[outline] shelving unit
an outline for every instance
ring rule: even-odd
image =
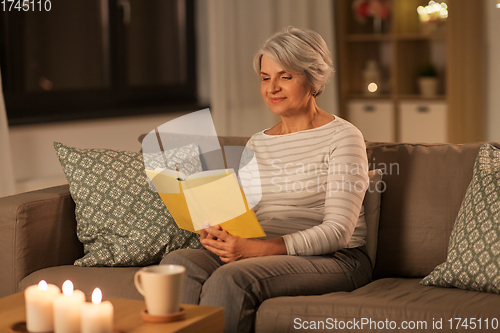
[[[374,24],[369,18],[365,24],[358,22],[355,18],[351,0],[336,0],[335,4],[338,64],[337,69],[340,85],[340,116],[350,120],[364,132],[371,133],[366,139],[372,141],[399,141],[410,136],[414,141],[427,142],[437,139],[448,142],[466,142],[483,140],[484,112],[485,97],[484,92],[484,61],[485,49],[483,19],[483,1],[447,0],[449,15],[445,28],[431,34],[422,33],[416,9],[421,5],[426,6],[429,1],[417,0],[392,0],[391,16],[382,22],[382,29],[380,33],[374,33]],[[421,95],[417,86],[418,70],[429,61],[437,67],[439,83],[437,96],[427,97]],[[377,94],[364,93],[363,71],[368,60],[375,60],[381,70],[381,84]],[[408,119],[413,119],[417,129],[411,129],[412,133],[421,133],[420,137],[402,132],[408,128]],[[384,115],[378,123],[373,113],[384,104]],[[417,110],[417,115],[401,115],[409,110]],[[370,121],[363,121],[363,111],[367,117]],[[392,140],[388,140],[387,133],[391,133]],[[425,135],[429,131],[433,131],[432,135]],[[375,126],[376,130],[365,126]],[[435,121],[442,125],[431,124]],[[391,111],[386,111],[389,104]],[[387,112],[393,113],[389,118]]]

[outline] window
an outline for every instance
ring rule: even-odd
[[[25,12],[22,7],[3,11],[0,40],[0,57],[5,100],[10,125],[36,122],[116,116],[162,110],[171,105],[178,111],[185,105],[195,106],[197,101],[196,91],[194,17],[194,0],[25,0],[27,4],[36,4]],[[24,0],[5,0],[6,4],[20,2]],[[43,4],[49,2],[51,11],[45,10]]]

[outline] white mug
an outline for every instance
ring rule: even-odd
[[[134,282],[136,287],[140,294],[144,296],[147,310],[149,315],[158,316],[165,316],[180,311],[180,307],[184,280],[185,267],[178,265],[157,265],[143,268],[137,272],[134,277]]]

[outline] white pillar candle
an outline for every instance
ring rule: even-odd
[[[48,284],[43,279],[39,284],[28,287],[25,291],[26,317],[27,328],[29,332],[50,332],[54,330],[54,325],[53,302],[56,297],[60,295],[60,288],[52,284]]]
[[[62,286],[63,294],[56,297],[53,304],[54,308],[54,332],[59,333],[81,333],[81,308],[85,300],[85,296],[83,292],[79,290],[73,290],[73,284],[70,280],[66,280]]]
[[[97,287],[92,294],[92,303],[85,303],[82,305],[81,320],[82,333],[112,333],[113,329],[114,312],[113,305],[108,301],[101,302],[102,298],[102,291]]]

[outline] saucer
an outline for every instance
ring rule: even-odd
[[[180,311],[166,315],[161,316],[153,315],[148,314],[147,310],[145,308],[141,313],[142,319],[147,322],[154,323],[161,323],[177,321],[182,320],[185,318],[186,313],[185,309],[181,307]]]
[[[27,329],[26,322],[18,322],[16,323],[11,325],[10,328],[9,332],[14,333],[23,332],[29,332]]]
[[[27,330],[27,325],[25,321],[21,321],[23,322],[17,322],[11,325],[9,329],[10,329],[9,332],[12,333],[29,333],[31,332]],[[51,332],[45,332],[48,333],[53,333],[53,331],[49,331]]]
[[[15,323],[10,326],[10,333],[29,333],[31,332],[27,330],[27,327],[26,322],[22,321],[24,322],[19,322]],[[114,328],[113,333],[124,333],[126,332],[119,330],[115,329]],[[53,333],[51,332],[46,332],[49,333]]]

